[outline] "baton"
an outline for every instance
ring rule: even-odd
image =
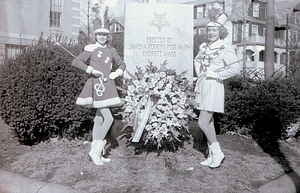
[[[57,45],[61,47],[63,49],[73,57],[78,60],[85,65],[87,65],[81,60],[69,51],[57,42],[55,42],[55,45]],[[103,82],[107,82],[107,77],[106,79],[101,71],[101,76],[100,74],[101,78],[102,76]]]
[[[243,60],[256,55],[257,54],[254,54],[250,55],[241,59],[231,63],[223,67],[219,68],[213,71],[215,72],[219,72],[224,69],[225,69],[231,65]],[[206,75],[203,75],[197,79],[196,84],[197,85],[199,81],[203,79],[205,76]],[[195,60],[198,61],[199,63],[199,60]]]
[[[244,60],[248,58],[256,55],[257,54],[254,54],[250,55],[241,59],[231,63],[223,67],[219,68],[213,71],[215,72],[219,72],[224,69],[225,69],[229,66],[238,62]]]

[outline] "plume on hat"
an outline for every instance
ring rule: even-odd
[[[97,5],[99,4],[96,4],[94,8],[93,6],[93,11],[95,14],[95,19],[93,21],[94,31],[95,35],[97,33],[105,33],[109,34],[110,33],[109,28],[108,9],[107,5],[105,8],[100,10],[98,9],[103,7]]]

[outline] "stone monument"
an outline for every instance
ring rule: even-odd
[[[127,3],[125,7],[125,20],[124,43],[124,60],[127,66],[127,70],[133,74],[136,70],[136,66],[142,67],[149,65],[149,61],[159,67],[165,60],[168,63],[167,68],[174,69],[179,74],[184,71],[187,71],[186,77],[192,84],[193,74],[193,5],[183,4],[137,3]]]

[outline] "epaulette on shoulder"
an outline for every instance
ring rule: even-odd
[[[203,43],[199,46],[199,50],[202,51],[204,51],[207,46],[207,43],[203,42],[205,43]]]
[[[93,51],[97,48],[97,45],[95,44],[88,44],[90,45],[86,45],[84,49],[86,51],[92,52]]]

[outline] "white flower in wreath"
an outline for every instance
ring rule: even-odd
[[[172,97],[171,100],[172,104],[176,104],[178,101],[179,100],[175,97]]]
[[[158,91],[158,87],[155,87],[153,90],[155,95],[159,95],[160,91]]]
[[[161,116],[161,121],[162,119],[165,123],[167,119],[167,116],[164,112]]]
[[[152,130],[149,132],[151,132],[153,137],[156,138],[157,138],[160,133],[158,130]]]
[[[134,118],[134,114],[132,112],[129,116],[129,117],[132,121]]]
[[[172,89],[171,88],[173,87],[172,84],[173,83],[168,83],[167,85],[166,83],[166,88]]]
[[[156,74],[149,74],[150,83],[151,82],[153,82],[155,84],[158,82],[159,78],[159,74],[155,73]]]
[[[136,90],[134,86],[133,85],[129,85],[128,88],[127,93],[129,94],[127,95],[132,95],[135,91]]]
[[[183,106],[186,104],[186,97],[184,97],[180,99],[179,103],[182,107]]]
[[[172,75],[173,76],[167,76],[167,78],[168,82],[173,83],[175,79],[176,78]]]
[[[166,113],[167,117],[174,117],[174,113],[171,111],[167,111]]]
[[[151,116],[150,119],[150,123],[157,122],[157,117],[155,116]]]
[[[158,73],[154,73],[156,81],[157,79],[157,82],[160,78],[160,74]]]
[[[149,131],[152,130],[152,126],[150,125],[146,125],[145,129],[147,130],[145,131]]]
[[[157,104],[159,104],[163,105],[168,104],[168,102],[165,97],[161,97],[158,101]]]
[[[165,108],[160,104],[161,105],[157,105],[157,109],[162,110]]]
[[[177,118],[172,118],[172,120],[171,121],[173,126],[181,126],[180,123],[179,123]]]
[[[163,121],[159,116],[157,120],[159,123],[162,123]]]
[[[154,112],[156,113],[156,115],[158,118],[162,116],[162,113],[159,111]]]
[[[141,86],[145,88],[147,87],[147,84],[143,78],[143,81],[140,82],[140,86]]]
[[[134,80],[132,81],[136,88],[140,86],[140,81],[138,80]]]
[[[143,77],[145,79],[149,78],[149,74],[147,73],[145,73]]]
[[[164,71],[160,72],[160,76],[161,78],[165,78],[166,76],[166,72],[162,72]]]
[[[148,87],[150,88],[154,88],[156,86],[156,82],[151,80],[151,81],[147,83]]]
[[[152,124],[152,128],[155,129],[160,127],[160,123],[158,122],[156,122]]]
[[[167,124],[162,124],[161,129],[161,131],[164,136],[168,136],[168,131]]]
[[[158,89],[162,89],[164,85],[164,84],[163,80],[160,80],[157,84]]]
[[[133,112],[133,110],[132,106],[127,106],[124,111],[128,113]]]
[[[164,104],[164,100],[162,98],[158,100],[157,104],[161,105]]]
[[[167,124],[169,126],[173,126],[174,124],[172,120],[171,119],[167,119],[166,125]]]
[[[159,93],[161,98],[163,99],[164,103],[168,102],[167,101],[165,95],[167,94],[163,91],[160,91]]]
[[[124,99],[124,101],[128,103],[132,102],[132,98],[127,95]]]
[[[180,119],[187,118],[187,117],[184,113],[180,113],[176,116]]]
[[[168,95],[172,97],[173,95],[170,88],[165,88],[164,92],[166,96],[167,95]]]

